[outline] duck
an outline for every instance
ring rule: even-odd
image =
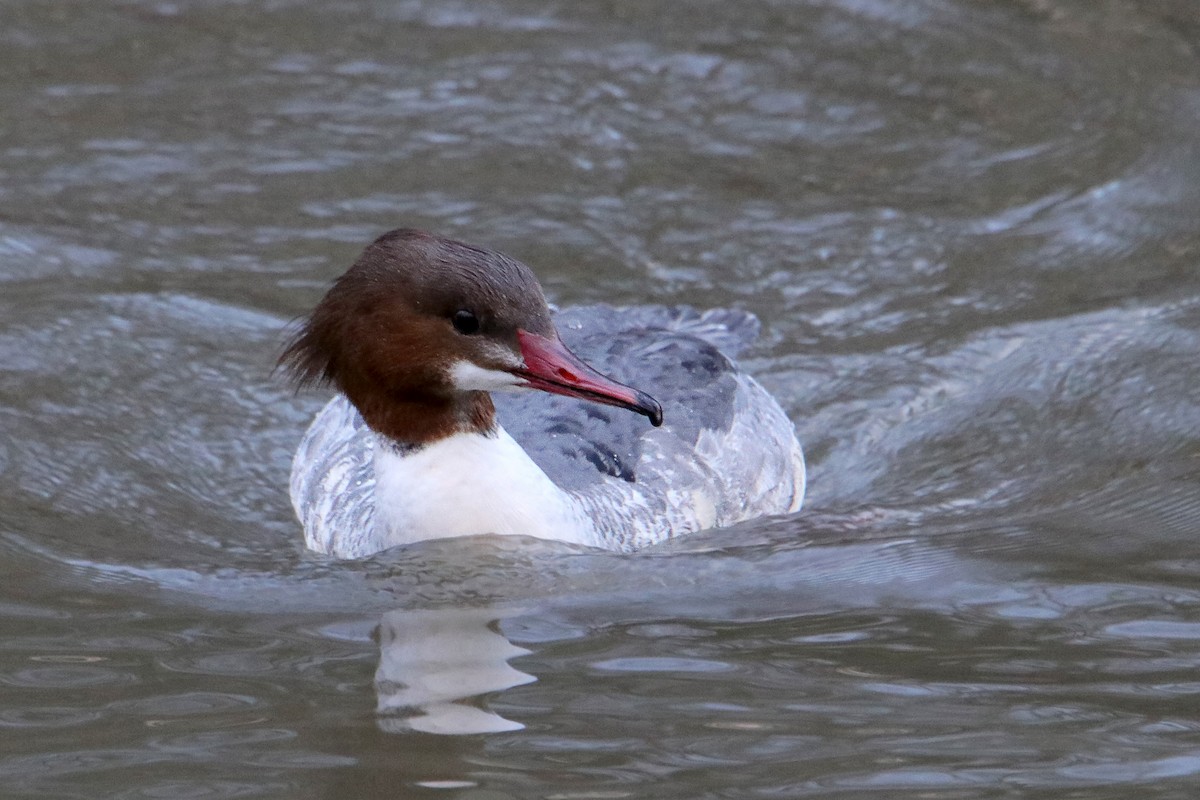
[[[512,257],[416,229],[398,228],[376,238],[296,327],[278,361],[298,388],[327,385],[336,391],[305,432],[293,459],[289,494],[309,549],[340,559],[363,559],[394,547],[435,539],[486,535],[523,536],[618,552],[634,551],[684,534],[800,510],[806,489],[806,464],[793,424],[773,397],[732,359],[758,336],[759,320],[747,311],[654,305],[629,307],[592,305],[552,310],[532,269]]]

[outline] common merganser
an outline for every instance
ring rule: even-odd
[[[758,321],[749,313],[725,309],[700,312],[684,307],[580,307],[552,314],[532,270],[508,256],[415,230],[397,229],[378,237],[331,287],[279,358],[300,385],[328,383],[339,391],[312,422],[295,455],[290,484],[292,502],[311,549],[343,558],[361,558],[394,546],[428,539],[483,534],[517,534],[627,552],[677,535],[800,509],[805,489],[805,464],[793,426],[774,399],[753,378],[739,371],[721,349],[733,355],[757,336]],[[618,373],[661,398],[617,382],[574,355],[576,350],[605,372]],[[638,426],[634,415],[614,414],[603,405],[627,409],[650,419]]]

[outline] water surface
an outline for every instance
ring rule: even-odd
[[[1200,20],[1190,0],[671,2],[56,2],[17,0],[0,27],[0,745],[0,792],[7,797],[797,798],[1192,797],[1200,781],[1200,394],[1196,393],[1200,344]],[[627,557],[524,541],[434,542],[349,565],[305,553],[285,494],[290,455],[324,395],[295,395],[271,370],[285,329],[376,233],[404,224],[502,249],[534,266],[554,302],[730,304],[761,316],[765,336],[745,362],[793,417],[811,460],[805,512],[702,534]]]

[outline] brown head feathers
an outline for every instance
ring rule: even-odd
[[[504,255],[411,229],[396,229],[377,238],[335,283],[288,343],[278,362],[299,385],[330,384],[346,395],[373,429],[402,443],[419,445],[464,430],[485,432],[494,428],[494,409],[486,391],[456,391],[448,372],[452,365],[463,360],[486,369],[510,369],[521,361],[517,329],[556,337],[540,285],[529,267]],[[468,335],[456,329],[455,316],[477,323]]]

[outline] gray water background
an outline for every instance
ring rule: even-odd
[[[808,0],[792,2],[263,2],[6,0],[0,7],[0,797],[892,798],[1193,798],[1200,792],[1200,10],[1193,0]],[[699,535],[630,557],[583,552],[519,541],[433,542],[355,565],[306,554],[285,493],[291,452],[324,395],[295,395],[271,370],[284,330],[379,231],[416,225],[506,251],[534,266],[554,302],[729,304],[760,315],[765,336],[745,362],[793,417],[810,458],[810,494],[804,513]]]

